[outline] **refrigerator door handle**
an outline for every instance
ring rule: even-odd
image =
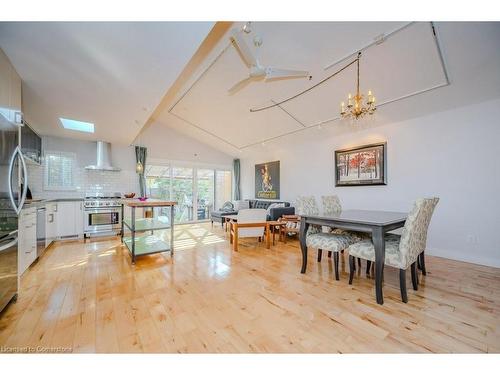
[[[23,189],[22,196],[21,200],[19,204],[19,210],[18,215],[20,214],[19,213],[23,207],[27,196],[28,182],[28,172],[25,160],[23,155],[19,146],[17,147],[19,156],[22,163],[23,171]]]
[[[17,235],[12,241],[4,245],[0,246],[0,252],[8,249],[12,247],[17,244],[18,240],[18,239]]]
[[[22,208],[24,204],[26,198],[28,182],[28,177],[26,164],[20,148],[18,145],[12,154],[11,158],[8,171],[8,183],[9,197],[12,205],[17,214],[19,215]],[[19,156],[23,169],[23,175],[24,173],[23,182],[24,180],[23,186],[23,190],[19,205],[16,205],[14,198],[14,194],[12,190],[12,174],[14,167],[14,163],[16,156]]]

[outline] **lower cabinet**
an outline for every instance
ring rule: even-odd
[[[23,274],[26,270],[36,259],[37,255],[36,232],[36,208],[29,208],[21,211],[19,219],[19,235],[18,258],[19,275]]]
[[[56,216],[57,216],[56,223],[57,228],[56,237],[60,239],[79,237],[83,235],[83,201],[65,201],[63,202],[57,202]]]
[[[46,204],[46,248],[56,239],[57,235],[57,202],[51,202]]]

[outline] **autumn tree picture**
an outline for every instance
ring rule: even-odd
[[[385,153],[386,144],[371,145],[359,147],[347,150],[343,150],[335,151],[336,173],[336,186],[369,185],[376,185],[385,184]]]

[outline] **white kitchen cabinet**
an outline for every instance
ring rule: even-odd
[[[19,235],[18,258],[19,275],[25,272],[28,267],[36,260],[37,255],[36,232],[36,208],[28,208],[22,210],[19,219]]]
[[[50,202],[46,204],[46,248],[56,239],[57,235],[57,202]]]
[[[61,202],[57,202],[57,237],[60,239],[79,237],[83,235],[83,201],[63,201]]]
[[[84,212],[83,201],[77,201],[79,202],[74,202],[76,207],[75,225],[76,229],[76,233],[79,237],[83,236],[84,230]]]
[[[15,123],[20,123],[21,119],[20,115],[21,111],[21,102],[22,98],[21,93],[21,79],[10,62],[8,58],[0,48],[0,113],[9,121]]]

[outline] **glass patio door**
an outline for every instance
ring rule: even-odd
[[[214,169],[197,169],[197,182],[196,186],[197,200],[197,220],[206,220],[210,218],[210,215],[213,210],[215,186],[214,183],[215,177]]]
[[[175,208],[175,223],[189,222],[195,220],[193,213],[193,198],[194,194],[193,191],[194,183],[193,179],[194,177],[193,168],[179,167],[172,167],[172,177],[171,181],[172,191],[172,199],[177,202],[177,206]]]
[[[226,201],[231,201],[232,197],[232,175],[231,171],[227,170],[216,170],[215,193],[215,204],[214,209],[217,210],[221,208]]]

